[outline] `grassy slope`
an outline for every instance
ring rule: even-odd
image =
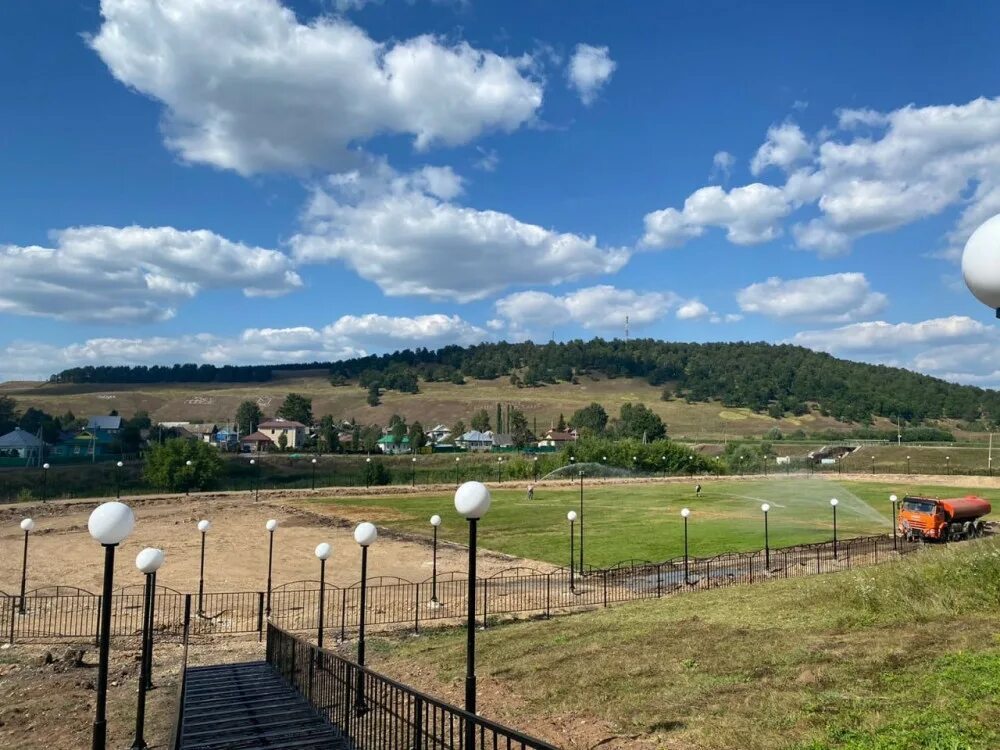
[[[467,423],[475,410],[485,407],[493,418],[497,402],[511,403],[525,412],[531,424],[536,419],[540,430],[556,422],[560,413],[568,418],[575,410],[596,400],[614,415],[626,401],[644,402],[663,417],[672,436],[719,439],[762,434],[775,425],[787,432],[846,427],[832,419],[814,415],[777,420],[745,409],[727,409],[718,404],[687,404],[682,401],[661,402],[660,389],[634,379],[594,380],[583,378],[578,386],[564,383],[537,388],[515,388],[504,378],[488,381],[470,381],[464,386],[442,383],[421,383],[421,393],[411,395],[389,392],[383,395],[383,404],[374,408],[365,405],[366,391],[355,386],[331,387],[325,378],[280,379],[266,384],[150,385],[113,385],[101,386],[28,384],[20,383],[0,384],[0,393],[16,398],[22,410],[32,405],[60,415],[71,409],[76,415],[99,414],[115,409],[126,416],[144,408],[160,421],[229,421],[241,400],[263,398],[265,414],[271,415],[289,391],[304,393],[314,398],[314,413],[387,424],[393,412],[429,426],[439,423],[450,425],[461,418]]]
[[[572,729],[562,736],[552,726],[578,726],[587,719],[608,722],[617,734],[636,735],[635,746],[716,750],[989,750],[1000,747],[1000,645],[996,625],[1000,607],[1000,540],[925,550],[897,563],[832,575],[777,581],[762,586],[719,590],[554,619],[501,626],[479,635],[478,662],[480,679],[493,698],[485,713],[520,726],[534,726],[563,747],[575,747]],[[456,698],[464,663],[464,634],[451,630],[401,642],[379,642],[373,650],[376,669],[423,680],[423,688]]]
[[[959,488],[894,486],[862,482],[843,483],[814,479],[777,480],[703,481],[702,497],[694,499],[694,482],[681,484],[608,485],[585,488],[586,562],[603,566],[628,558],[660,560],[682,554],[683,535],[680,509],[687,505],[694,511],[690,520],[690,554],[699,556],[764,547],[760,507],[765,500],[773,505],[769,522],[771,547],[827,540],[832,534],[829,497],[839,497],[838,530],[842,537],[891,531],[889,494],[923,493],[944,496],[966,494],[969,490]],[[566,488],[539,488],[533,501],[527,501],[522,490],[494,490],[491,511],[480,524],[480,543],[486,548],[563,565],[568,555],[566,512],[579,506],[579,488],[567,482]],[[429,532],[428,518],[436,513],[443,517],[442,538],[462,543],[467,534],[465,524],[454,511],[451,494],[399,498],[381,497],[313,501],[344,509],[352,517],[366,517],[382,526],[425,534]]]

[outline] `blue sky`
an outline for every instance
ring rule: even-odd
[[[1000,10],[991,4],[745,3],[453,2],[446,0],[200,0],[90,0],[59,4],[5,3],[0,19],[0,379],[43,377],[67,366],[104,363],[296,361],[477,340],[620,336],[628,312],[633,335],[684,341],[745,340],[790,341],[851,358],[902,365],[965,383],[1000,384],[1000,352],[992,313],[965,290],[957,260],[968,234],[1000,209],[1000,103],[994,39]]]

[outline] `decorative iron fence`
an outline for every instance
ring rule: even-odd
[[[536,613],[548,616],[556,611],[590,608],[717,587],[753,584],[769,580],[832,572],[878,563],[919,548],[919,544],[886,536],[874,536],[799,546],[744,553],[729,553],[707,558],[676,558],[658,563],[634,559],[605,568],[588,568],[582,572],[559,568],[547,573],[526,567],[511,568],[475,581],[476,611],[484,627],[498,616]],[[159,638],[180,636],[185,626],[185,598],[192,597],[191,636],[263,632],[267,620],[290,632],[318,628],[319,582],[297,581],[272,588],[269,614],[266,591],[207,593],[200,597],[157,586],[153,622]],[[98,638],[100,595],[72,587],[52,587],[29,592],[24,598],[0,593],[0,634],[12,643],[24,639],[73,640]],[[366,623],[372,628],[412,627],[418,633],[422,624],[465,618],[467,610],[468,581],[463,572],[446,572],[421,582],[385,577],[368,579]],[[359,619],[360,586],[340,587],[327,583],[324,599],[324,627],[346,639]],[[113,594],[112,636],[137,636],[141,631],[142,587],[128,587]]]
[[[284,679],[310,702],[313,708],[342,733],[351,747],[357,750],[418,750],[438,748],[444,750],[556,750],[553,746],[439,700],[312,644],[268,622],[266,659]]]

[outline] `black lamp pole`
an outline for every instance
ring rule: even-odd
[[[438,525],[433,525],[433,544],[432,567],[432,593],[431,602],[438,603],[437,592],[437,558],[438,536]]]
[[[533,460],[533,478],[536,482],[538,478],[538,458],[536,455]]]
[[[893,541],[894,550],[898,549],[897,535],[897,531],[896,510],[897,500],[895,496],[891,499],[892,513],[892,519]]]
[[[147,676],[150,664],[151,652],[151,618],[153,577],[155,573],[145,573],[143,629],[142,642],[142,659],[140,667],[135,732],[135,737],[130,750],[145,750],[148,746],[144,737],[145,708],[147,685]]]
[[[456,486],[458,486],[460,482],[460,459],[456,457]]]
[[[684,529],[684,576],[685,584],[689,584],[689,547],[688,524],[688,515],[683,515]]]
[[[120,491],[121,487],[121,476],[122,462],[118,462],[116,465],[115,475],[116,499],[120,499],[121,495]]]
[[[416,458],[411,459],[411,487],[415,487],[415,480],[416,462]]]
[[[205,557],[206,531],[201,531],[201,545],[200,560],[199,577],[198,600],[198,606],[197,615],[204,617],[203,604],[204,582],[204,563]]]
[[[42,501],[46,502],[48,498],[47,481],[49,463],[48,465],[47,463],[43,465],[43,484]]]
[[[28,545],[30,528],[25,528],[24,533],[23,558],[22,563],[22,572],[20,590],[19,614],[24,615],[26,612],[25,605],[26,583],[26,571],[28,555]]]
[[[769,544],[769,536],[768,517],[769,513],[768,509],[763,511],[764,517],[765,552],[765,564],[768,570],[770,569]]]
[[[584,486],[583,481],[584,475],[583,471],[580,471],[580,508],[579,512],[580,534],[579,570],[581,577],[584,572]]]
[[[574,531],[575,522],[570,519],[570,554],[569,577],[569,588],[570,592],[575,592],[574,579],[574,545],[575,529]]]
[[[498,465],[497,474],[497,480],[498,484],[502,483],[502,478],[501,474],[502,468],[502,459],[498,458],[497,467]]]
[[[108,676],[109,667],[114,561],[116,544],[105,544],[105,557],[100,619],[99,660],[96,690],[96,704],[92,735],[92,750],[105,750],[107,729],[106,712]]]
[[[358,666],[365,667],[365,630],[366,608],[367,578],[367,563],[368,545],[362,545],[361,580],[359,623],[359,638],[357,656]],[[362,670],[358,670],[357,676],[356,703],[356,709],[359,714],[367,710],[364,694],[364,674]]]
[[[468,575],[467,618],[467,669],[465,685],[465,710],[470,714],[475,715],[476,711],[475,639],[476,623],[476,600],[477,522],[478,518],[469,518]],[[474,736],[472,724],[467,721],[466,741],[466,747],[473,747],[471,741]]]
[[[259,501],[260,477],[260,463],[259,460],[256,464],[255,477],[255,502]]]
[[[838,556],[837,527],[837,505],[833,503],[832,507],[833,515],[833,554],[835,560]]]
[[[311,490],[315,491],[316,485],[315,486],[316,470],[317,464],[316,459],[312,459],[312,464]]]
[[[155,570],[151,575],[149,599],[149,610],[147,618],[148,624],[145,649],[147,654],[146,661],[146,690],[152,690],[154,686],[152,683],[153,659],[153,631],[155,612],[155,597],[157,581],[157,574]]]
[[[266,604],[265,613],[268,618],[270,617],[271,609],[272,577],[273,548],[274,534],[274,529],[268,529],[269,539],[268,570],[267,576],[266,597]]]
[[[326,558],[320,558],[320,585],[319,598],[318,627],[317,640],[319,649],[323,649],[324,620],[325,602],[325,572]]]

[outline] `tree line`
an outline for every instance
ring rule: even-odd
[[[509,378],[518,386],[539,387],[558,382],[575,382],[588,377],[636,377],[662,388],[663,398],[700,402],[716,400],[729,407],[744,407],[776,417],[818,410],[842,421],[866,422],[879,415],[913,424],[944,418],[1000,424],[1000,392],[979,387],[958,385],[900,368],[851,362],[797,346],[747,342],[696,344],[652,340],[596,340],[536,343],[485,343],[467,347],[449,346],[434,350],[418,348],[336,362],[244,367],[183,364],[171,366],[131,367],[90,366],[65,370],[51,377],[52,382],[92,383],[265,382],[282,370],[328,370],[332,385],[358,384],[369,390],[369,403],[377,403],[380,390],[418,391],[420,382],[450,382],[460,385],[468,378],[483,379]]]

